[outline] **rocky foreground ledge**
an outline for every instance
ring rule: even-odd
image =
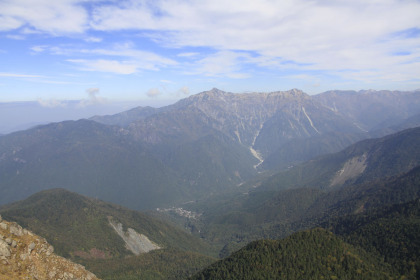
[[[6,221],[0,216],[0,280],[19,279],[56,279],[65,280],[69,279],[88,280],[94,280],[99,279],[92,273],[86,270],[82,265],[76,264],[62,257],[58,256],[53,253],[54,249],[45,239],[34,234],[15,223]]]

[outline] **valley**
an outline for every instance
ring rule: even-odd
[[[0,213],[3,219],[14,222],[47,240],[54,248],[55,253],[83,266],[101,279],[214,279],[278,279],[287,275],[292,279],[341,279],[346,275],[352,279],[418,279],[420,275],[419,212],[420,184],[420,91],[329,91],[314,96],[297,89],[267,93],[230,93],[215,88],[191,96],[161,108],[139,107],[113,115],[47,124],[0,136]]]

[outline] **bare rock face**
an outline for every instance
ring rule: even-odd
[[[53,253],[54,249],[45,239],[34,234],[15,223],[7,222],[0,217],[0,280],[7,279],[55,279],[68,280],[72,279],[85,280],[94,280],[98,279],[95,275],[88,271],[83,266],[74,263]]]
[[[116,222],[109,219],[110,224],[117,233],[124,241],[126,244],[126,248],[132,252],[133,254],[137,255],[148,252],[154,250],[160,249],[162,248],[153,242],[146,236],[142,234],[137,233],[134,229],[128,228],[126,232],[124,232],[122,224]]]

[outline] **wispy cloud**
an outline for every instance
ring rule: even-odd
[[[198,74],[213,77],[218,77],[222,76],[232,78],[246,78],[250,75],[241,71],[243,64],[246,64],[248,59],[248,55],[242,52],[225,51],[221,51],[216,53],[209,55],[201,59],[195,61],[190,73],[196,75]]]
[[[180,53],[176,56],[181,57],[195,57],[199,55],[199,53],[197,52],[182,52],[184,53]]]
[[[103,39],[98,37],[89,37],[85,39],[86,42],[99,43],[103,41]]]
[[[11,73],[0,72],[0,77],[4,77],[17,78],[44,78],[44,76],[38,75],[27,74]]]
[[[151,70],[155,71],[161,68],[177,64],[177,62],[173,60],[152,52],[148,51],[139,50],[135,48],[134,44],[130,43],[124,43],[122,44],[115,44],[107,48],[80,48],[65,46],[49,46],[41,45],[32,47],[31,50],[36,53],[49,52],[49,54],[70,56],[79,58],[73,58],[67,59],[67,61],[81,66],[80,69],[86,71],[93,71],[108,72],[118,74],[132,74],[142,70]],[[96,59],[92,59],[92,57],[97,57]]]
[[[195,1],[173,0],[128,0],[114,1],[92,0],[0,0],[0,31],[5,38],[20,40],[33,37],[52,38],[51,43],[45,40],[32,47],[30,53],[35,59],[38,55],[63,56],[61,65],[79,70],[104,72],[122,75],[130,75],[141,72],[166,70],[175,76],[165,75],[165,79],[176,81],[180,75],[196,75],[198,79],[237,79],[252,78],[257,71],[277,72],[279,76],[325,74],[320,80],[333,76],[344,80],[365,83],[382,82],[386,80],[401,83],[417,80],[420,75],[419,59],[420,55],[420,2],[416,0],[329,1],[315,0],[274,1],[270,0]],[[3,69],[0,77],[31,78],[41,78],[35,75],[15,74]],[[160,95],[150,92],[152,96]]]
[[[66,107],[67,105],[65,101],[58,100],[54,99],[47,99],[49,100],[42,99],[38,99],[37,101],[39,105],[43,106],[41,107],[53,108],[62,107]]]
[[[18,34],[10,34],[6,35],[6,37],[7,38],[15,40],[22,40],[26,39],[26,37],[22,35]]]
[[[107,60],[101,59],[95,60],[73,59],[66,60],[79,65],[82,67],[79,69],[86,71],[91,71],[108,72],[118,74],[132,74],[137,72],[137,65],[132,62],[128,61]]]

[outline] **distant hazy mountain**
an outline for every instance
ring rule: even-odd
[[[91,118],[97,121],[108,124],[118,124],[128,128],[131,134],[149,143],[178,143],[198,138],[213,130],[221,132],[239,144],[249,149],[258,160],[266,160],[259,169],[281,168],[297,162],[301,162],[322,154],[336,152],[357,141],[365,138],[383,136],[409,127],[418,126],[418,122],[398,128],[394,126],[419,113],[420,92],[378,92],[374,91],[362,92],[328,92],[314,96],[310,96],[297,89],[283,92],[236,94],[213,89],[189,97],[174,104],[158,109],[140,107],[123,113],[110,116]],[[371,117],[381,121],[389,120],[381,124],[369,125],[372,121],[367,117],[371,114],[375,114]],[[383,130],[371,135],[367,133],[376,130]],[[376,111],[370,111],[371,107],[375,107]],[[393,129],[386,128],[393,125]]]
[[[5,203],[24,198],[41,190],[60,187],[87,195],[126,205],[135,208],[147,208],[156,206],[155,202],[159,201],[163,204],[173,202],[174,198],[187,195],[179,186],[177,176],[157,159],[140,143],[134,142],[120,134],[118,129],[91,121],[81,120],[50,124],[25,131],[13,133],[0,138],[0,172],[2,180],[0,182],[0,203]]]
[[[236,145],[224,135],[216,132],[180,145],[152,147],[140,140],[136,140],[124,130],[86,120],[79,120],[52,124],[8,135],[0,138],[0,172],[2,179],[0,183],[0,203],[5,203],[24,198],[41,190],[59,187],[124,205],[136,209],[149,209],[186,201],[234,186],[256,173],[253,165],[256,161],[246,148]]]
[[[159,108],[155,108],[148,106],[146,107],[138,107],[119,113],[112,115],[106,115],[102,116],[98,115],[90,118],[90,119],[100,123],[111,125],[127,126],[129,124],[134,121],[142,119],[162,111],[163,110]]]
[[[187,141],[201,136],[211,130],[216,130],[222,132],[236,142],[257,152],[263,157],[268,155],[284,144],[292,140],[308,138],[330,132],[361,133],[361,130],[338,114],[314,100],[308,95],[298,90],[292,90],[284,92],[237,94],[225,92],[217,89],[194,95],[166,108],[164,112],[133,122],[129,127],[130,132],[146,142],[157,143],[169,141]]]
[[[354,122],[362,128],[366,130],[372,130],[386,127],[398,120],[402,120],[419,113],[420,103],[420,90],[414,91],[390,91],[384,90],[380,91],[370,90],[363,90],[361,91],[330,91],[313,96],[314,99]]]
[[[37,125],[39,125],[68,120],[77,120],[83,118],[88,118],[94,115],[114,114],[134,107],[143,104],[152,103],[151,101],[131,101],[121,102],[109,101],[102,99],[98,103],[98,100],[86,100],[45,100],[18,102],[0,102],[0,133],[6,134],[31,128]],[[154,101],[155,105],[165,105],[169,102],[159,103]]]
[[[261,170],[284,168],[326,153],[335,152],[361,139],[369,137],[355,120],[342,112],[323,103],[320,97],[312,97],[296,89],[284,92],[236,94],[214,89],[185,98],[174,104],[159,109],[140,107],[111,116],[96,116],[90,120],[70,121],[50,124],[0,137],[0,204],[24,198],[41,190],[60,187],[137,209],[148,209],[176,204],[206,197],[222,192],[235,190],[237,186],[254,177]],[[414,107],[404,113],[399,113],[400,106],[394,110],[384,110],[393,104],[390,100],[383,107],[380,102],[377,114],[386,114],[390,117],[395,113],[396,118],[414,116]],[[411,104],[416,104],[416,92],[409,93],[391,92],[383,97],[392,100],[407,97]],[[338,178],[332,185],[341,183]]]

